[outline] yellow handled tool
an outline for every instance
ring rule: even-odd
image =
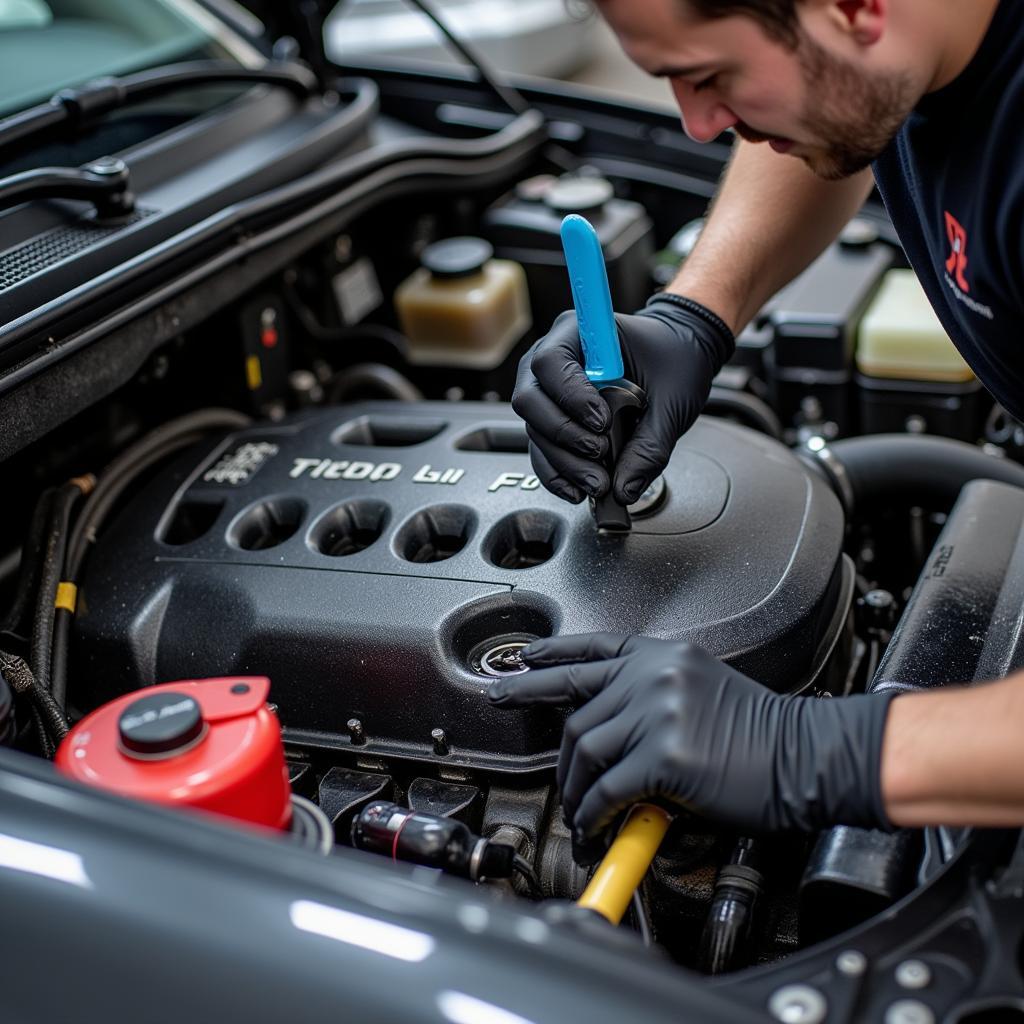
[[[641,881],[648,870],[667,831],[671,820],[669,814],[660,808],[650,804],[638,804],[631,809],[626,821],[576,905],[597,912],[613,924],[619,923]]]

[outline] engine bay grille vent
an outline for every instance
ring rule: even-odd
[[[135,224],[156,214],[156,209],[138,207],[130,216],[113,224],[98,224],[90,218],[86,217],[73,224],[57,227],[43,233],[28,241],[0,253],[0,292],[7,290],[71,257],[75,256]]]

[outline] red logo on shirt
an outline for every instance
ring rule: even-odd
[[[945,265],[947,273],[954,274],[957,286],[965,293],[970,293],[970,288],[964,274],[968,261],[966,252],[967,248],[967,233],[959,221],[946,210],[945,215],[945,223],[951,251]]]

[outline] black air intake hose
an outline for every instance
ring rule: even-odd
[[[762,400],[751,394],[722,387],[711,387],[708,400],[705,406],[705,412],[711,415],[734,416],[744,425],[760,431],[777,440],[782,440],[783,434],[782,425],[774,411]]]
[[[951,508],[964,485],[975,479],[989,479],[1024,488],[1024,467],[1008,459],[990,455],[974,445],[954,440],[921,435],[885,434],[839,440],[817,452],[806,452],[811,462],[827,477],[846,507],[848,518],[854,510],[869,508],[881,499],[945,510]]]

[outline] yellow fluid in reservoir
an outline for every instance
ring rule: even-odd
[[[525,273],[519,264],[508,260],[490,259],[476,272],[462,276],[441,277],[421,267],[398,287],[395,296],[396,309],[401,327],[410,344],[409,360],[416,364],[463,366],[487,370],[499,366],[531,327],[531,318]]]
[[[888,272],[860,324],[856,360],[858,369],[864,376],[908,381],[966,383],[974,380],[974,375],[942,327],[913,271],[900,269]]]

